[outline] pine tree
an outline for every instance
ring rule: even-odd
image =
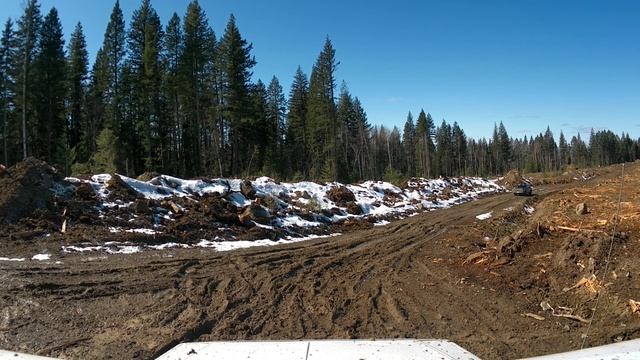
[[[308,83],[307,77],[298,65],[290,90],[288,103],[286,144],[289,151],[287,156],[291,164],[291,172],[298,178],[306,178],[309,174],[309,141],[307,117]]]
[[[366,113],[358,97],[355,97],[353,104],[355,116],[356,128],[356,136],[354,150],[356,161],[356,167],[359,179],[364,179],[371,176],[370,151],[370,138],[371,126],[368,121]]]
[[[354,161],[351,156],[353,149],[353,143],[355,142],[357,126],[354,102],[345,82],[343,81],[338,99],[337,108],[337,124],[339,128],[336,141],[337,142],[338,152],[336,161],[337,171],[337,179],[342,182],[350,182],[355,175],[351,173],[349,167]]]
[[[431,177],[433,165],[435,147],[433,142],[433,138],[435,131],[435,127],[432,118],[430,114],[425,114],[424,110],[420,111],[416,124],[416,153],[418,174],[423,177]]]
[[[213,101],[213,62],[216,55],[215,50],[216,42],[214,32],[210,27],[205,13],[196,0],[188,5],[187,12],[183,24],[183,33],[184,45],[180,61],[181,87],[181,103],[184,110],[184,120],[182,124],[181,144],[184,154],[184,175],[188,177],[201,174],[203,170],[203,159],[205,158],[204,145],[202,140],[205,136],[202,131],[206,128],[205,120],[209,117],[214,119],[216,114],[207,114],[213,111],[212,105]],[[220,139],[225,139],[224,134],[220,134]]]
[[[17,43],[16,34],[13,28],[13,22],[9,18],[5,24],[0,41],[0,109],[2,121],[2,150],[3,154],[1,158],[6,166],[10,164],[14,161],[10,154],[13,149],[12,134],[15,140],[15,132],[11,131],[14,127],[14,111],[11,110],[15,107],[15,90],[17,70],[14,65],[16,60],[17,52]]]
[[[136,110],[134,114],[133,127],[137,140],[129,138],[128,144],[129,152],[127,157],[133,159],[134,173],[140,168],[150,172],[154,169],[164,169],[168,144],[168,128],[165,116],[163,98],[161,92],[162,77],[163,70],[160,58],[162,48],[163,32],[159,17],[151,5],[149,0],[143,0],[140,8],[136,9],[133,14],[127,38],[129,56],[127,60],[132,72],[132,83]],[[136,148],[139,143],[141,148]]]
[[[569,147],[562,131],[560,132],[559,143],[559,163],[560,167],[563,167],[570,163],[569,158]]]
[[[70,38],[68,48],[67,71],[68,101],[67,109],[68,127],[68,140],[69,148],[76,149],[76,157],[79,162],[86,162],[91,154],[91,149],[87,148],[81,140],[87,137],[87,133],[90,131],[87,116],[86,99],[88,72],[88,55],[85,38],[81,24],[77,23],[76,27]]]
[[[45,17],[40,30],[38,51],[34,64],[34,73],[38,86],[35,92],[37,97],[34,102],[37,123],[36,130],[34,154],[55,165],[63,166],[67,174],[71,165],[67,155],[67,129],[65,117],[66,79],[66,62],[62,29],[56,8],[52,8]]]
[[[308,103],[308,118],[311,153],[311,177],[327,180],[337,180],[337,121],[334,91],[335,87],[335,72],[337,65],[335,58],[335,50],[328,37],[323,48],[313,68],[310,81]]]
[[[21,133],[22,135],[22,155],[25,159],[28,154],[28,145],[31,140],[30,129],[33,125],[30,118],[33,113],[33,103],[34,97],[33,90],[35,87],[33,69],[33,62],[36,55],[39,32],[40,25],[42,21],[40,13],[40,6],[36,0],[27,0],[24,12],[18,23],[19,63],[21,73],[19,79],[20,95],[18,99],[18,105],[21,109],[22,125]]]
[[[219,61],[223,82],[223,101],[224,107],[223,112],[225,120],[229,125],[229,137],[231,144],[231,174],[238,174],[246,167],[251,155],[246,151],[251,143],[255,143],[256,138],[249,138],[244,135],[249,134],[248,129],[256,124],[251,120],[257,120],[247,112],[249,100],[250,81],[252,74],[251,70],[256,63],[255,59],[251,55],[252,45],[243,39],[236,24],[235,17],[231,14],[223,36],[220,41],[219,48]]]
[[[466,175],[467,161],[466,155],[467,153],[467,139],[464,132],[460,127],[456,121],[452,126],[453,148],[453,154],[455,158],[455,164],[454,174],[461,175]]]
[[[86,149],[86,154],[82,151],[79,152],[79,162],[88,161],[97,150],[97,138],[101,130],[105,126],[110,126],[111,122],[107,114],[107,105],[106,101],[110,75],[108,67],[108,58],[102,47],[97,52],[95,61],[92,67],[86,98],[87,120],[87,129],[81,133],[81,149]]]
[[[182,56],[183,48],[183,36],[180,23],[180,19],[178,15],[174,13],[168,23],[165,32],[163,48],[163,59],[165,74],[163,88],[171,120],[169,127],[169,135],[170,161],[166,166],[172,173],[177,174],[182,173],[184,170],[181,165],[184,155],[182,151],[181,140],[182,126],[180,104],[180,60]]]
[[[402,170],[407,177],[415,176],[415,129],[413,121],[413,115],[409,112],[403,129],[402,142],[404,153],[404,165]]]
[[[125,24],[122,11],[120,7],[119,0],[116,0],[105,33],[102,49],[104,58],[102,59],[106,74],[106,85],[104,92],[105,111],[115,138],[119,140],[127,132],[123,130],[123,122],[120,87],[122,67],[126,51],[125,34]],[[117,162],[119,169],[127,168],[128,160],[125,154],[121,153]],[[118,146],[120,152],[126,149]]]
[[[441,125],[437,128],[435,137],[436,141],[436,152],[435,156],[436,174],[443,176],[450,176],[453,172],[453,165],[454,157],[452,156],[453,152],[453,139],[451,126],[443,119]]]
[[[266,96],[267,145],[267,153],[266,166],[270,171],[272,176],[276,174],[284,174],[285,170],[284,162],[285,132],[286,128],[285,118],[287,105],[282,86],[280,84],[278,78],[274,76],[271,81],[267,89]]]

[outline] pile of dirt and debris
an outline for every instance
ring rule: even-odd
[[[498,179],[498,183],[505,187],[510,188],[514,187],[522,183],[523,182],[523,178],[519,172],[518,170],[512,169],[504,176]]]
[[[30,157],[12,167],[5,169],[0,177],[0,218],[4,224],[10,224],[15,222],[26,216],[31,216],[37,213],[54,209],[57,194],[64,190],[61,177],[54,168],[45,163],[34,158]]]
[[[155,173],[144,173],[136,179],[116,174],[100,174],[78,178],[63,178],[50,166],[35,159],[29,159],[7,170],[1,181],[0,213],[6,223],[13,223],[10,233],[23,231],[20,224],[33,225],[33,217],[38,216],[40,235],[56,241],[65,240],[67,251],[82,251],[99,247],[106,243],[114,244],[114,238],[127,243],[138,242],[143,246],[162,240],[193,247],[205,239],[207,245],[227,241],[268,239],[282,241],[341,232],[341,227],[371,227],[421,211],[444,208],[477,198],[483,195],[503,191],[501,186],[492,181],[479,178],[413,179],[403,188],[381,181],[368,181],[360,184],[320,183],[308,182],[286,183],[263,177],[252,179],[205,179],[187,180]]]

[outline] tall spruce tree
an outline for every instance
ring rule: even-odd
[[[336,141],[338,149],[336,162],[337,166],[337,179],[342,182],[350,182],[350,179],[355,175],[351,173],[350,167],[354,162],[352,154],[354,141],[356,137],[357,123],[354,104],[354,100],[349,91],[345,82],[343,81],[338,99],[337,108],[337,123],[339,129]]]
[[[298,65],[290,90],[288,103],[286,144],[288,149],[287,157],[290,162],[291,174],[298,178],[306,178],[309,174],[309,141],[307,115],[308,103],[308,82],[307,77]]]
[[[127,36],[128,52],[128,63],[131,68],[132,76],[133,101],[137,110],[133,115],[133,133],[137,139],[128,137],[128,157],[137,160],[132,162],[134,174],[140,170],[151,171],[155,169],[164,170],[165,160],[167,160],[168,136],[168,128],[165,116],[163,98],[161,90],[163,69],[160,56],[162,51],[163,31],[159,16],[151,5],[150,0],[143,0],[139,8],[134,11]]]
[[[82,155],[78,160],[81,162],[93,162],[92,156],[97,152],[97,138],[103,128],[108,126],[111,129],[112,122],[107,113],[107,93],[109,86],[110,73],[108,67],[108,61],[107,56],[103,48],[99,48],[91,72],[86,96],[87,122],[87,129],[81,133],[81,149],[86,149],[87,154],[84,154],[84,150],[78,153]],[[80,164],[80,168],[86,168],[86,165],[90,168],[91,164],[87,164]],[[111,134],[115,137],[112,130]]]
[[[107,78],[104,93],[105,110],[109,125],[119,149],[118,164],[118,170],[126,169],[128,164],[124,147],[119,146],[121,137],[123,137],[123,133],[127,133],[124,129],[121,99],[121,79],[123,62],[125,58],[126,51],[125,34],[125,24],[119,0],[116,0],[105,33],[102,47],[103,57],[101,66],[104,66]]]
[[[465,134],[463,130],[456,121],[452,126],[453,150],[453,155],[455,160],[453,173],[459,175],[461,174],[466,175],[467,157],[467,139]]]
[[[353,104],[355,115],[355,120],[357,129],[356,132],[356,138],[354,144],[354,149],[356,160],[356,170],[359,176],[358,179],[363,179],[372,176],[370,153],[370,140],[371,126],[368,121],[367,115],[358,97],[355,97]]]
[[[165,167],[172,173],[179,174],[185,171],[181,165],[183,157],[184,157],[181,140],[182,127],[180,103],[180,60],[182,56],[183,48],[183,36],[179,17],[175,12],[168,23],[165,32],[163,48],[163,65],[165,72],[163,87],[164,91],[164,96],[167,102],[167,107],[170,119],[169,124],[169,149],[170,147],[169,163]]]
[[[285,118],[287,105],[282,86],[280,84],[278,78],[274,75],[266,91],[266,110],[267,142],[267,158],[265,159],[266,173],[272,176],[284,174],[286,169],[284,155],[286,122]]]
[[[64,50],[64,42],[62,28],[55,6],[48,13],[45,17],[40,30],[38,51],[34,63],[35,78],[38,86],[35,92],[37,98],[34,102],[35,112],[37,122],[34,143],[36,147],[34,154],[55,165],[62,166],[68,173],[71,163],[76,159],[69,159],[67,143],[67,128],[65,112],[66,84],[66,60]]]
[[[181,103],[184,110],[184,120],[182,124],[181,144],[184,154],[184,175],[189,176],[200,175],[203,171],[203,165],[205,156],[203,138],[205,138],[203,131],[206,127],[207,116],[214,118],[209,112],[213,111],[212,105],[213,101],[213,62],[216,55],[215,50],[216,43],[214,31],[210,28],[206,15],[197,0],[193,0],[188,6],[186,15],[183,24],[183,33],[184,45],[180,62],[181,84]]]
[[[404,155],[404,165],[402,170],[406,176],[410,177],[415,176],[415,128],[413,120],[413,116],[411,112],[409,112],[406,119],[403,130],[402,140]]]
[[[327,180],[337,180],[337,133],[338,129],[334,94],[335,88],[335,72],[338,64],[335,59],[335,50],[329,38],[327,38],[323,48],[313,68],[310,81],[308,100],[308,118],[311,152],[311,177]]]
[[[424,110],[421,110],[416,123],[416,132],[415,136],[417,167],[419,176],[430,178],[433,171],[435,151],[435,147],[433,142],[433,138],[435,134],[435,126],[432,118],[430,114],[425,114]]]
[[[17,53],[17,40],[11,19],[8,19],[5,24],[0,41],[0,110],[2,121],[2,162],[7,166],[15,161],[14,156],[10,156],[10,151],[13,153],[16,133],[11,129],[14,129],[15,101],[15,90],[17,71],[15,65]]]
[[[19,65],[21,74],[18,79],[18,86],[20,89],[20,95],[18,98],[18,105],[21,110],[21,115],[22,155],[25,159],[28,155],[28,145],[31,140],[30,132],[32,127],[35,127],[31,118],[34,112],[33,105],[34,96],[33,91],[35,87],[34,81],[33,64],[37,51],[37,45],[40,25],[42,21],[40,10],[40,6],[37,0],[27,0],[23,14],[18,21]]]
[[[229,19],[223,36],[220,41],[218,54],[220,70],[222,76],[223,116],[229,127],[229,140],[231,144],[231,174],[240,174],[247,166],[251,158],[250,145],[259,139],[251,138],[252,132],[250,128],[256,126],[257,118],[248,112],[250,82],[252,74],[251,68],[257,63],[251,54],[252,46],[241,35],[236,23],[233,13]]]
[[[88,52],[86,47],[86,43],[81,23],[77,23],[76,27],[71,35],[68,47],[67,74],[68,99],[67,104],[68,132],[68,146],[76,151],[76,160],[80,162],[86,162],[90,155],[91,149],[87,148],[82,141],[90,130],[87,117],[86,100],[88,73]]]

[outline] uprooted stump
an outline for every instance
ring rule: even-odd
[[[251,182],[252,181],[247,180],[242,183],[240,188],[241,192],[247,199],[254,200],[256,197],[256,192]]]
[[[344,186],[338,186],[332,188],[326,192],[326,196],[332,201],[336,203],[339,207],[345,207],[351,202],[355,202],[356,198],[352,191]]]
[[[346,209],[347,213],[354,215],[359,215],[363,214],[363,210],[362,210],[361,206],[356,203],[352,201],[352,202],[347,203]]]
[[[239,221],[246,226],[253,226],[252,221],[261,224],[268,224],[271,219],[269,212],[263,207],[259,205],[255,204],[250,204],[239,216]]]
[[[510,235],[505,236],[497,243],[496,251],[498,255],[503,255],[512,258],[517,252],[521,251],[524,241],[522,236],[523,232],[522,231],[518,231]]]

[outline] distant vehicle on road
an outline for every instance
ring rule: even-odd
[[[514,194],[517,196],[532,196],[533,194],[533,187],[528,183],[524,182],[517,185],[514,189]]]

